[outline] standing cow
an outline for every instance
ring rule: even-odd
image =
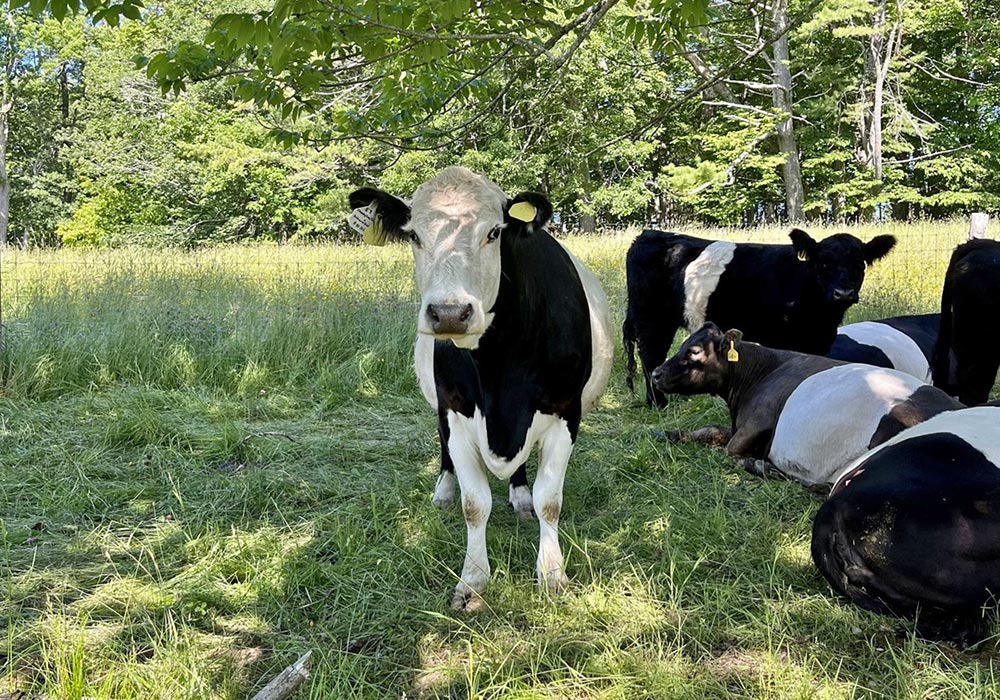
[[[827,356],[841,361],[863,363],[902,371],[928,383],[932,381],[931,362],[940,323],[940,313],[896,317],[875,321],[865,321],[846,325],[839,328],[834,342]]]
[[[987,402],[1000,364],[1000,242],[983,239],[960,244],[953,253],[946,274],[941,303],[941,327],[933,357],[934,383],[969,406]]]
[[[790,232],[791,245],[740,244],[648,230],[639,235],[628,251],[626,263],[628,306],[622,334],[628,358],[627,382],[632,389],[636,366],[633,352],[638,349],[646,381],[646,400],[650,405],[663,406],[666,398],[650,381],[650,373],[665,359],[679,326],[694,332],[708,319],[726,328],[738,327],[750,340],[772,347],[824,355],[830,348],[846,310],[858,300],[867,265],[887,255],[897,242],[892,235],[879,235],[866,243],[849,234],[836,234],[818,242],[800,229]]]
[[[861,607],[884,614],[918,618],[918,629],[922,634],[976,641],[988,625],[982,614],[982,606],[995,600],[1000,588],[1000,406],[981,406],[941,414],[901,432],[845,468],[815,518],[811,548],[814,562],[835,589]]]
[[[958,409],[961,405],[945,393],[906,373],[868,365],[845,363],[819,356],[768,348],[742,340],[740,331],[731,330],[724,334],[714,323],[708,323],[689,337],[676,354],[653,372],[652,381],[664,392],[686,394],[711,393],[726,400],[732,419],[731,428],[709,427],[690,434],[671,434],[673,440],[708,442],[725,446],[730,455],[746,458],[747,469],[760,474],[773,464],[778,472],[817,489],[832,484],[834,476],[852,460],[902,430],[941,412]]]
[[[608,302],[596,277],[543,229],[552,214],[549,202],[542,195],[526,193],[511,199],[493,182],[464,168],[451,166],[417,188],[410,203],[376,189],[361,189],[350,196],[351,207],[374,218],[365,239],[409,239],[415,260],[415,278],[422,298],[418,313],[415,366],[424,395],[438,411],[442,461],[435,501],[446,501],[453,491],[452,474],[457,475],[467,529],[467,553],[451,606],[461,609],[486,589],[491,571],[486,549],[485,529],[493,504],[486,470],[505,480],[522,468],[535,445],[541,453],[531,500],[541,528],[536,572],[540,583],[556,590],[565,583],[558,531],[564,477],[582,415],[596,403],[607,384],[613,352]]]

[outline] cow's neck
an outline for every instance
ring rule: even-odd
[[[495,316],[490,329],[482,340],[489,346],[498,346],[506,354],[540,350],[545,343],[545,333],[553,330],[553,321],[549,302],[552,295],[544,292],[543,287],[549,287],[562,281],[558,279],[563,271],[541,250],[543,246],[540,237],[547,234],[541,233],[501,238],[501,276],[497,298],[492,310]]]
[[[738,345],[739,358],[738,362],[730,362],[727,377],[720,394],[726,401],[734,421],[744,405],[751,399],[757,384],[787,360],[789,352],[777,350],[751,343],[742,343]]]

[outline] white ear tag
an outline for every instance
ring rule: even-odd
[[[377,202],[373,201],[367,206],[354,209],[348,219],[349,226],[355,231],[362,234],[364,242],[369,245],[382,246],[388,242],[388,235],[382,225],[381,219],[377,214]]]
[[[511,217],[526,223],[530,223],[533,222],[536,216],[536,208],[530,203],[525,201],[523,202],[519,202],[510,207],[508,212]]]

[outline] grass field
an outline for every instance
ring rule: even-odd
[[[1,270],[4,337],[0,407],[0,610],[7,632],[0,654],[0,697],[145,699],[247,698],[306,650],[314,650],[313,675],[296,698],[1000,698],[1000,648],[993,638],[971,651],[919,640],[908,623],[863,613],[835,597],[809,560],[809,525],[820,500],[793,484],[752,478],[717,450],[657,442],[653,430],[725,421],[724,406],[706,397],[675,401],[663,412],[650,411],[624,389],[621,361],[600,407],[585,420],[567,479],[561,531],[571,587],[550,599],[532,581],[538,528],[505,509],[506,486],[494,480],[495,506],[487,534],[495,577],[481,611],[457,614],[447,607],[465,549],[461,511],[438,512],[429,502],[437,465],[435,418],[420,396],[410,366],[415,300],[406,248],[329,247],[235,248],[188,253],[139,251],[5,252]],[[964,236],[964,223],[895,227],[901,248],[872,270],[851,320],[935,309],[949,252]],[[634,232],[566,241],[603,279],[619,322],[624,304],[624,254]],[[781,239],[785,231],[755,231],[755,239]],[[747,232],[705,232],[745,239]]]

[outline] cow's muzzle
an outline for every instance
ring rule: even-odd
[[[465,335],[469,328],[469,322],[473,315],[473,307],[471,303],[465,304],[427,304],[426,313],[430,328],[434,335]]]
[[[857,303],[859,299],[859,295],[857,290],[853,288],[847,289],[837,288],[832,291],[832,297],[833,301],[851,304]]]

